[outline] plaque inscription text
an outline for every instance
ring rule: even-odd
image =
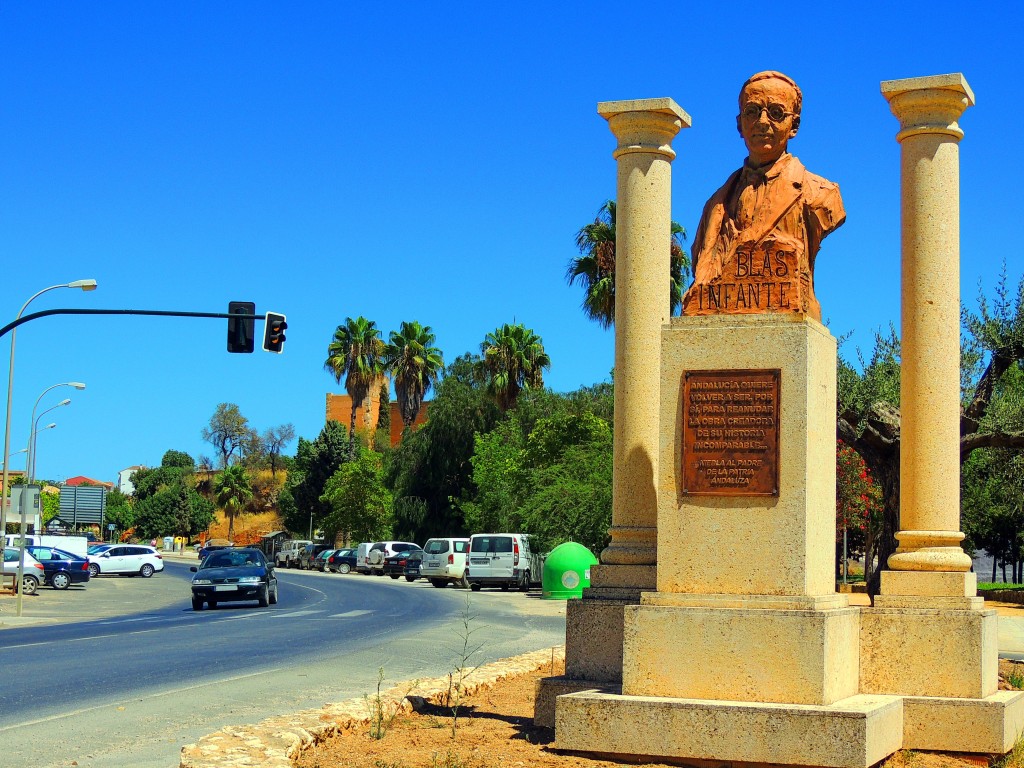
[[[683,384],[683,492],[689,494],[720,495],[778,495],[779,448],[780,370],[706,370],[685,372]]]

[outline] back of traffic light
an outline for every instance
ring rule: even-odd
[[[252,353],[254,349],[254,326],[255,320],[251,317],[247,318],[229,317],[228,322],[227,349],[228,353]],[[255,302],[230,301],[228,311],[228,315],[247,315],[251,316],[255,314]]]

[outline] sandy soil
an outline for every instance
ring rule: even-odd
[[[366,728],[344,732],[307,750],[296,764],[301,768],[335,768],[342,765],[357,768],[516,768],[530,766],[545,768],[604,768],[626,764],[555,752],[550,748],[555,734],[551,730],[535,727],[532,722],[535,679],[553,674],[549,666],[540,670],[501,682],[466,699],[453,730],[451,710],[430,706],[425,711],[397,717],[381,739],[371,739]],[[905,752],[892,756],[882,768],[975,768],[991,764],[988,756],[960,756],[935,753]],[[1024,683],[1024,663],[1000,661],[1000,688],[1011,688],[1006,679],[1015,671],[1014,682]],[[656,768],[664,763],[647,763]]]

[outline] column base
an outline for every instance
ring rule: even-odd
[[[900,531],[895,535],[900,544],[895,553],[889,557],[887,563],[890,569],[901,571],[927,571],[968,572],[972,565],[972,560],[961,548],[960,543],[964,537],[964,533],[952,531]]]
[[[600,563],[614,565],[654,565],[657,560],[657,529],[650,527],[613,526],[610,531],[611,537],[611,543],[600,554]]]
[[[829,706],[733,702],[619,695],[594,691],[587,691],[558,697],[556,707],[556,740],[552,748],[596,755],[684,759],[689,763],[702,760],[714,761],[714,765],[751,763],[758,764],[816,766],[827,768],[868,768],[899,749],[903,738],[903,705],[898,697],[856,695]]]

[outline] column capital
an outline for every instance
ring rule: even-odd
[[[691,126],[691,117],[670,98],[659,98],[602,102],[598,103],[598,113],[609,122],[609,127],[620,143],[612,155],[617,159],[622,155],[632,153],[650,153],[663,155],[671,161],[676,155],[670,144],[680,130]]]
[[[886,98],[895,117],[899,120],[901,128],[896,138],[900,142],[911,136],[926,134],[944,134],[958,141],[965,135],[956,122],[964,111],[975,103],[973,92],[961,72],[949,74],[885,81],[881,83],[881,94]]]

